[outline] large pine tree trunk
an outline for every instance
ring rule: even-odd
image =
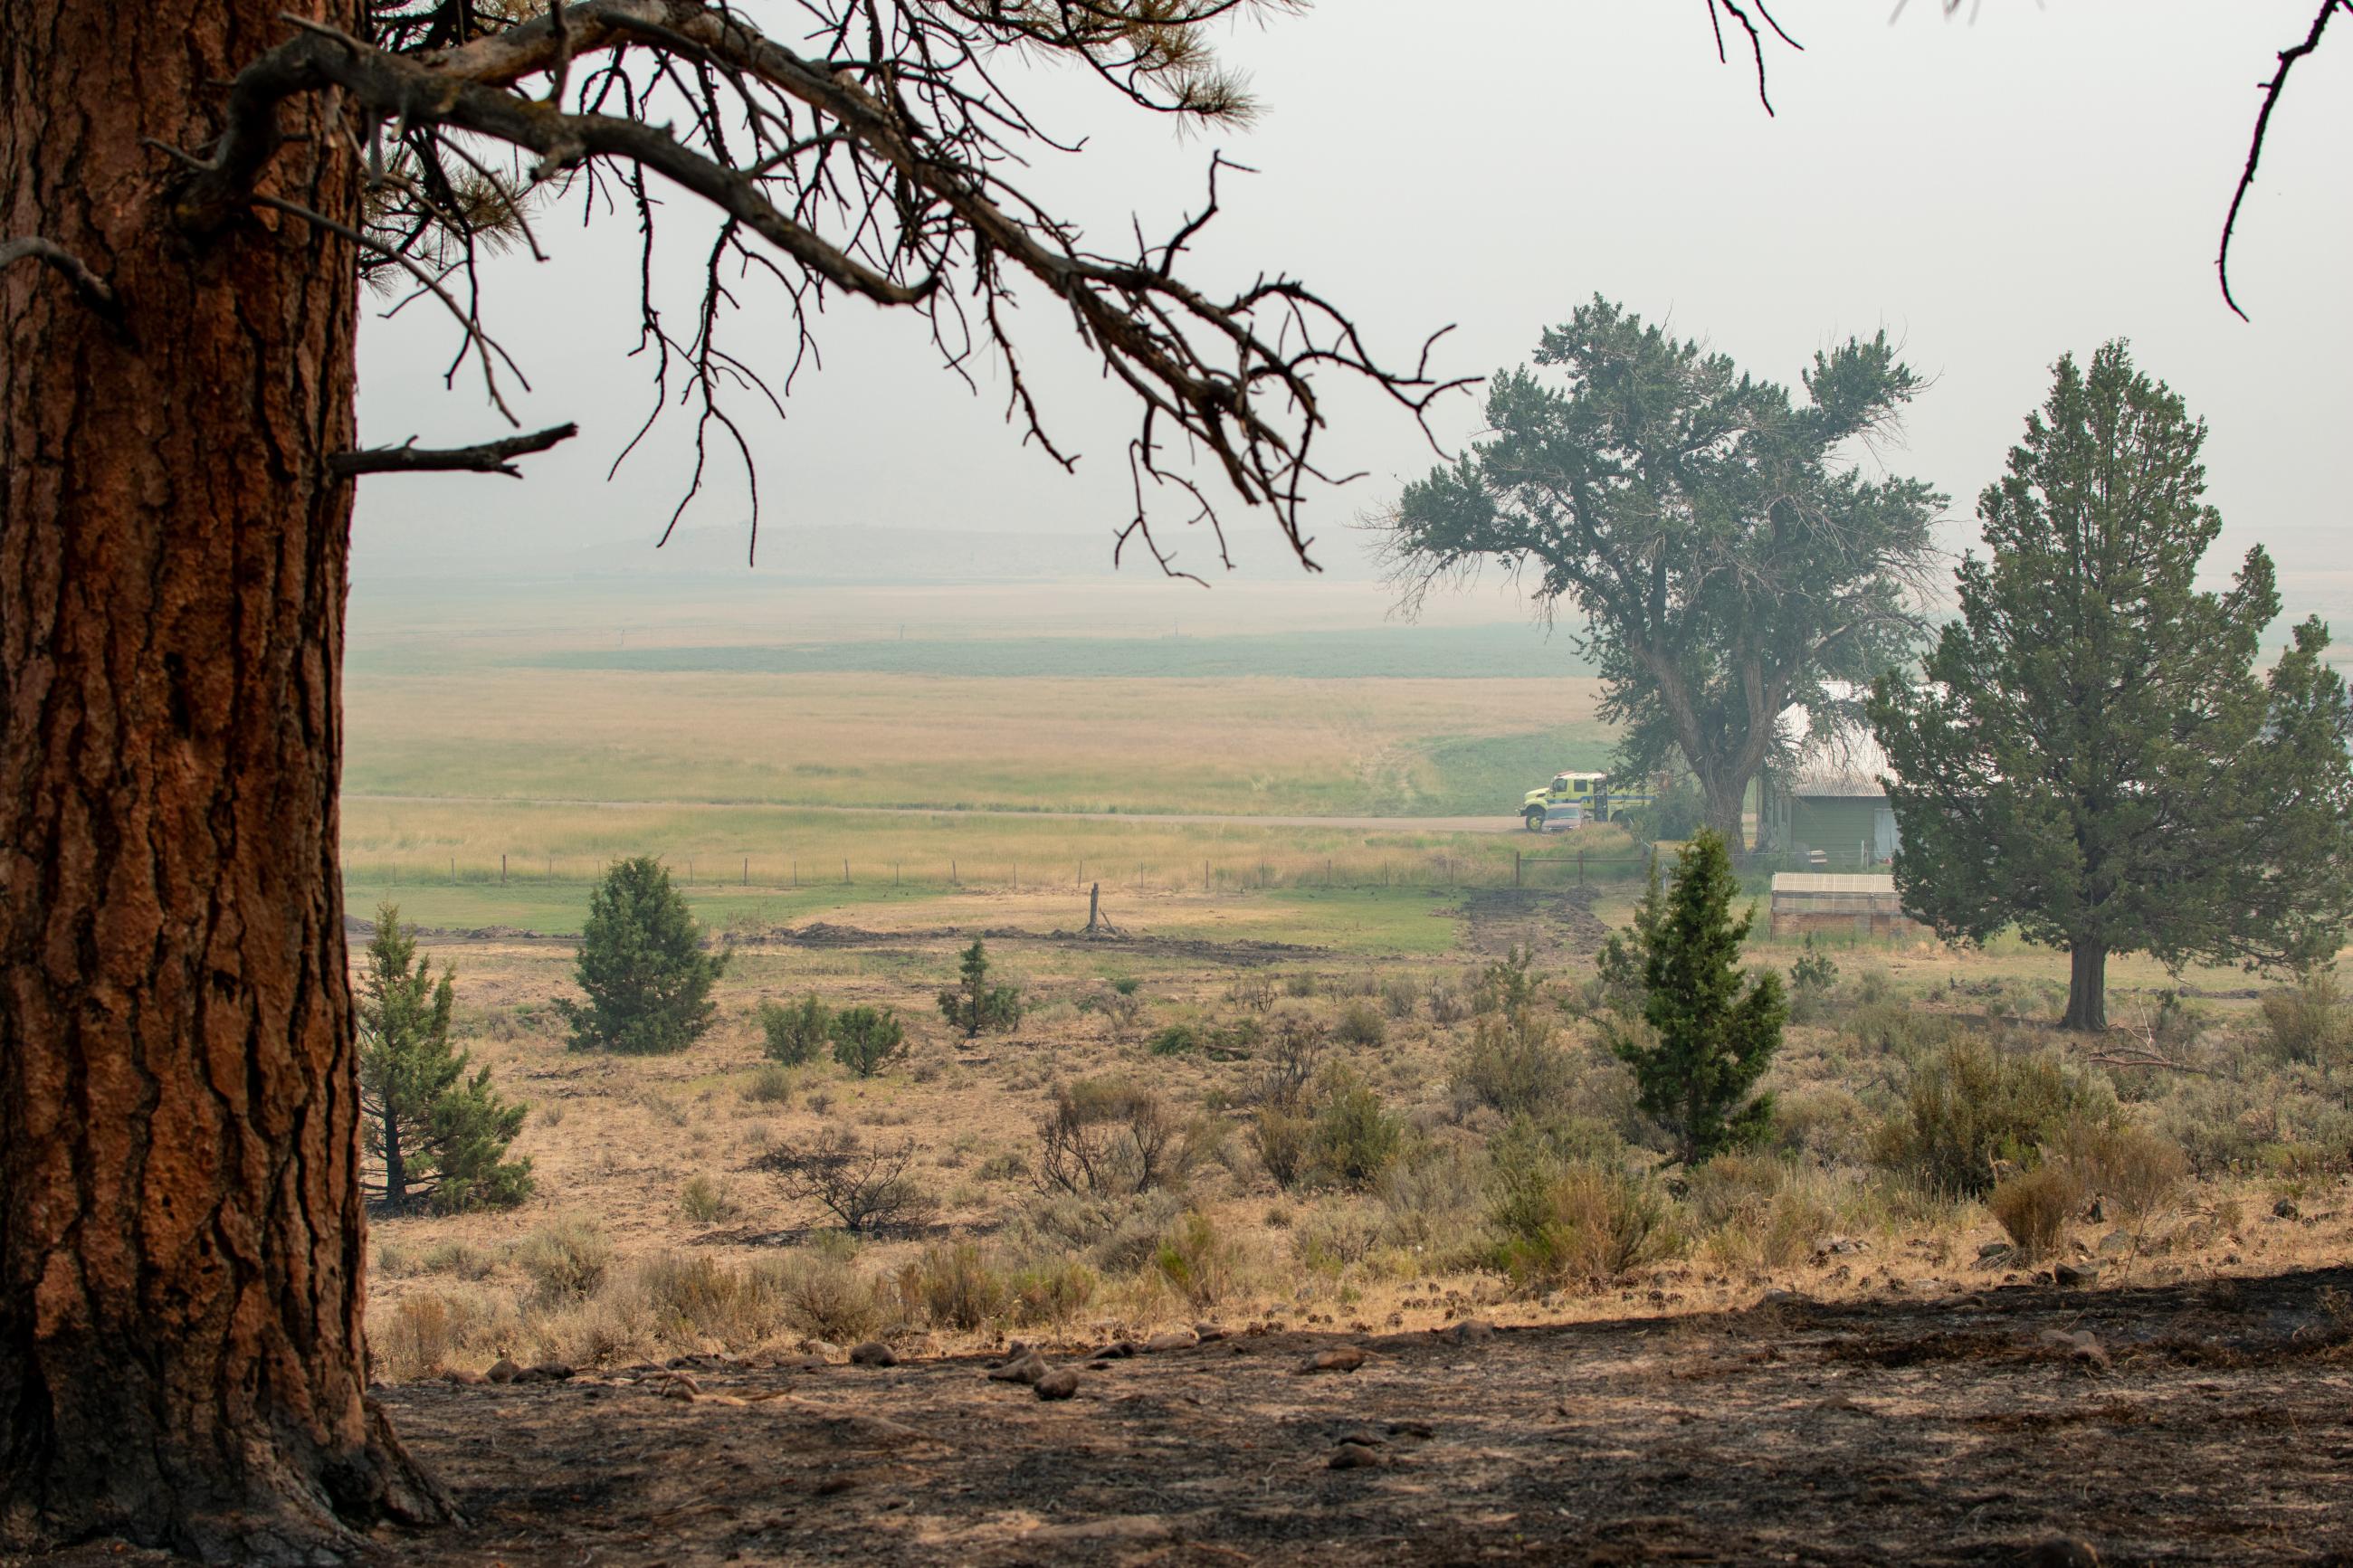
[[[2062,1027],[2073,1031],[2101,1032],[2106,1029],[2105,986],[2105,968],[2109,950],[2104,945],[2085,941],[2071,948],[2071,979],[2068,1008]]]
[[[351,1539],[347,1521],[445,1511],[364,1398],[362,1216],[353,1035],[336,857],[340,665],[350,494],[322,465],[353,439],[354,263],[346,243],[265,212],[199,240],[174,230],[171,163],[142,138],[202,150],[216,132],[222,79],[287,33],[280,0],[0,0],[0,236],[40,235],[67,246],[113,283],[125,308],[120,334],[83,308],[52,274],[21,264],[0,273],[0,1551],[110,1532],[224,1561],[287,1561]],[[283,155],[273,188],[331,215],[354,211],[351,161],[316,153],[325,138]],[[356,0],[331,0],[324,19],[356,30]]]

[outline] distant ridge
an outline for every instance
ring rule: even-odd
[[[469,571],[495,573],[511,582],[529,583],[627,577],[673,580],[722,575],[741,580],[747,573],[773,584],[995,584],[1102,580],[1156,573],[1149,556],[1132,552],[1122,568],[1113,567],[1113,531],[1078,533],[872,527],[856,524],[766,524],[760,531],[756,564],[747,566],[748,529],[739,526],[681,528],[658,550],[653,531],[641,540],[595,542],[566,550],[485,541],[480,523],[450,524],[424,521],[412,525],[365,524],[355,530],[353,577],[363,586],[448,577],[451,557],[462,557]],[[1256,576],[1296,569],[1278,539],[1260,540],[1237,529],[1236,555]],[[1345,541],[1335,541],[1317,555],[1328,579],[1364,582],[1373,574]],[[1213,542],[1206,535],[1179,537],[1180,563],[1215,578]]]

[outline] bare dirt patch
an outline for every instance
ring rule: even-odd
[[[1556,890],[1514,889],[1482,889],[1466,894],[1461,908],[1467,922],[1465,946],[1484,956],[1501,956],[1515,947],[1526,947],[1544,962],[1598,952],[1609,934],[1609,928],[1594,912],[1595,889],[1579,888]]]

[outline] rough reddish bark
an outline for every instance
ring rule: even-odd
[[[123,310],[120,331],[86,310],[51,272],[22,264],[0,271],[0,1551],[111,1532],[225,1561],[286,1560],[349,1541],[353,1522],[445,1510],[364,1396],[364,1244],[353,1037],[336,856],[340,665],[350,492],[324,467],[353,437],[355,266],[345,242],[263,212],[196,237],[174,223],[174,166],[142,138],[199,150],[216,133],[221,81],[287,33],[281,0],[0,0],[0,237],[37,234],[69,247],[113,285]],[[352,162],[293,147],[273,169],[274,190],[332,215],[354,211]],[[354,0],[301,7],[355,28]]]

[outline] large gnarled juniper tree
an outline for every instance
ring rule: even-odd
[[[1434,584],[1466,574],[1490,558],[1529,581],[1546,615],[1563,604],[1582,624],[1581,644],[1606,679],[1604,716],[1623,724],[1618,770],[1642,773],[1679,756],[1703,789],[1707,824],[1734,849],[1742,845],[1742,800],[1752,780],[1790,745],[1783,715],[1801,704],[1826,729],[1852,707],[1840,682],[1864,682],[1905,654],[1917,626],[1909,594],[1933,556],[1932,524],[1944,500],[1918,480],[1867,477],[1840,460],[1841,449],[1886,429],[1919,386],[1883,336],[1820,354],[1803,380],[1805,401],[1598,298],[1543,336],[1535,364],[1495,376],[1488,396],[1489,434],[1472,453],[1409,487],[1386,525],[1392,575],[1412,608]]]

